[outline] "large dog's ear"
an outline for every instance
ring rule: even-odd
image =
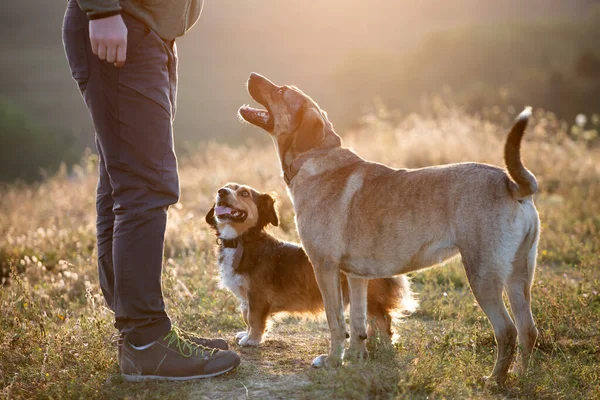
[[[214,202],[211,208],[208,212],[205,217],[205,221],[210,225],[214,227],[218,226],[214,215],[215,205],[215,203]]]
[[[295,149],[299,154],[307,151],[319,144],[323,138],[324,134],[324,123],[323,118],[320,112],[312,107],[305,111],[301,124],[295,133]]]
[[[275,207],[275,199],[268,194],[260,194],[258,201],[258,209],[259,217],[258,224],[261,229],[270,223],[275,226],[278,226],[279,222],[278,216]]]

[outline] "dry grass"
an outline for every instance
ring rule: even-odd
[[[0,398],[332,398],[599,398],[600,327],[600,152],[567,138],[567,127],[549,113],[537,112],[523,147],[524,162],[538,177],[541,189],[536,198],[543,224],[538,271],[533,292],[534,314],[541,333],[531,370],[525,375],[511,377],[506,388],[482,387],[480,377],[490,372],[494,358],[494,341],[491,327],[474,301],[459,262],[412,275],[422,305],[418,312],[396,327],[399,336],[392,349],[372,339],[369,344],[373,358],[367,363],[349,364],[336,371],[312,370],[309,360],[328,349],[328,335],[325,322],[287,318],[276,323],[261,349],[239,349],[243,362],[236,372],[210,380],[180,384],[161,383],[127,384],[119,377],[115,349],[109,342],[113,333],[111,313],[104,307],[96,276],[94,222],[95,161],[91,155],[69,176],[64,171],[40,184],[7,186],[0,193],[0,260],[4,285],[0,292]],[[230,339],[244,326],[232,295],[218,288],[212,236],[203,219],[216,189],[229,180],[247,183],[259,189],[279,193],[282,224],[273,233],[287,240],[296,240],[292,209],[287,197],[273,148],[252,144],[235,149],[209,143],[181,163],[182,201],[170,210],[163,279],[168,312],[183,328]],[[347,137],[345,143],[367,158],[396,166],[416,167],[457,161],[480,161],[501,165],[502,144],[510,121],[498,126],[438,105],[434,117],[410,116],[395,123],[385,110],[364,119],[362,127]]]

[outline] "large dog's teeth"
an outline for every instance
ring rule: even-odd
[[[261,111],[257,113],[259,117],[263,120],[264,123],[267,123],[269,118],[269,116],[268,112],[264,111]]]

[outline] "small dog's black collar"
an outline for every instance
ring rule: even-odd
[[[239,243],[239,239],[238,238],[232,239],[227,239],[217,238],[217,244],[222,245],[223,245],[224,248],[237,248]]]
[[[219,246],[223,246],[225,248],[235,249],[232,262],[232,266],[233,270],[237,270],[242,260],[244,252],[244,246],[242,238],[228,239],[223,239],[218,237],[216,242]],[[223,249],[219,250],[223,252]]]

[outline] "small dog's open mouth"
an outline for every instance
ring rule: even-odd
[[[268,110],[254,108],[247,105],[243,105],[239,110],[239,114],[244,120],[261,128],[267,130],[273,129],[274,123],[271,114]]]
[[[246,220],[247,214],[245,211],[237,209],[225,202],[219,202],[215,208],[215,213],[216,217],[220,220],[229,220],[235,222],[242,222]]]

